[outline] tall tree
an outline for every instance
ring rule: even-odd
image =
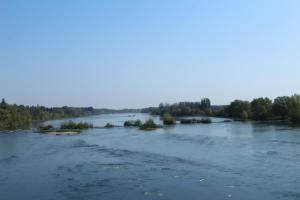
[[[256,98],[258,99],[254,99],[251,103],[251,106],[252,116],[254,120],[267,120],[271,118],[272,105],[272,101],[268,98]]]
[[[290,99],[291,98],[287,96],[283,96],[281,97],[277,97],[274,101],[272,109],[273,110],[273,114],[276,116],[282,117],[280,118],[282,119],[287,119],[289,114],[289,110],[288,106]]]
[[[296,94],[294,95],[290,98],[288,103],[289,113],[289,117],[292,122],[296,123],[300,123],[300,95],[296,95]]]

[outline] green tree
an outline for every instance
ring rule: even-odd
[[[296,95],[296,94],[294,95],[290,98],[288,102],[289,116],[290,120],[294,123],[300,123],[300,95]]]
[[[290,97],[286,96],[282,96],[284,97],[277,97],[274,101],[272,108],[273,113],[276,117],[277,116],[281,117],[281,119],[287,119],[289,114],[289,109],[288,105],[290,100]]]
[[[240,119],[245,120],[243,121],[247,121],[249,117],[248,111],[247,113],[244,109],[240,115]]]
[[[203,98],[200,103],[200,106],[203,111],[207,111],[206,110],[211,108],[211,102],[209,98]]]
[[[272,105],[272,101],[268,98],[258,98],[256,99],[255,99],[251,102],[251,106],[252,116],[254,120],[267,120],[271,118]]]
[[[231,102],[229,106],[225,111],[229,117],[240,119],[247,120],[250,116],[251,110],[251,106],[249,102],[248,101],[236,100],[232,102]]]
[[[3,109],[7,107],[8,104],[6,102],[4,98],[3,98],[0,104],[0,108],[4,108]]]

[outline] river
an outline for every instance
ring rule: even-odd
[[[272,200],[281,199],[285,200],[300,199],[300,128],[278,125],[249,122],[241,122],[221,123],[222,119],[213,118],[214,124],[178,125],[152,131],[142,131],[135,128],[118,127],[109,129],[89,129],[76,136],[58,136],[35,133],[32,130],[0,133],[0,197],[4,200],[68,200],[146,200],[150,199],[165,200],[217,200],[222,199],[245,200]],[[148,114],[111,114],[78,118],[73,120],[90,122],[97,126],[103,126],[108,122],[121,126],[125,120],[148,119]],[[45,123],[57,126],[64,120],[53,120]]]

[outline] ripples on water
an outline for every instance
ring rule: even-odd
[[[9,200],[28,199],[86,199],[90,200],[103,199],[168,199],[172,200],[197,199],[300,199],[300,133],[299,129],[280,126],[234,122],[232,123],[221,123],[190,125],[181,125],[149,132],[144,132],[134,128],[94,129],[88,130],[77,136],[56,136],[31,133],[22,134],[18,133],[0,134],[0,189],[1,199]],[[97,127],[111,121],[120,126],[125,120],[138,118],[147,119],[147,115],[138,114],[134,117],[130,117],[124,115],[105,115],[75,120],[93,122]],[[61,121],[52,121],[47,123],[58,125]]]

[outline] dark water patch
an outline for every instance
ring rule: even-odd
[[[86,147],[98,147],[98,145],[94,144],[88,144],[85,140],[81,139],[77,139],[79,140],[72,141],[71,147],[75,148]]]
[[[11,156],[4,158],[0,158],[0,164],[12,164],[13,162],[17,157],[18,156],[12,155]]]
[[[177,134],[172,134],[165,136],[168,139],[172,139],[177,141],[184,142],[194,143],[202,145],[210,145],[221,144],[225,142],[227,138],[225,137],[220,138],[216,138],[209,136],[189,136]]]
[[[280,140],[272,140],[273,143],[286,144],[300,145],[300,142],[294,141]]]
[[[299,200],[300,198],[300,192],[290,191],[284,191],[282,192],[276,192],[277,195],[284,198],[284,199]]]

